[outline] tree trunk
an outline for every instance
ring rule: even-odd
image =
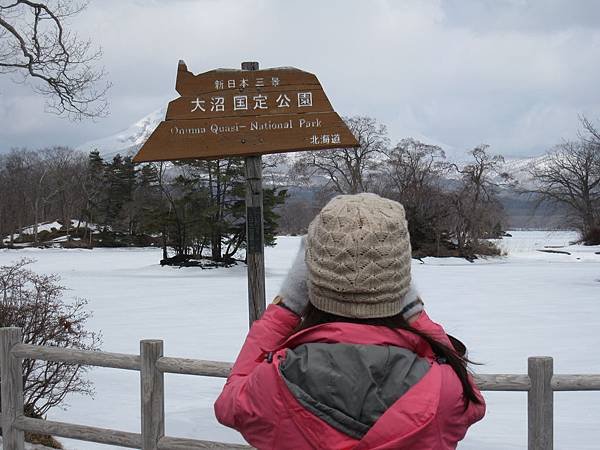
[[[39,206],[39,199],[36,198],[34,208],[34,222],[33,226],[34,238],[34,243],[37,244],[38,242],[38,221],[39,216],[38,212]]]
[[[213,260],[217,262],[222,260],[222,237],[220,232],[214,231],[211,234],[211,256]]]
[[[167,243],[167,238],[166,233],[164,227],[161,234],[162,236],[162,259],[165,260],[168,258]]]

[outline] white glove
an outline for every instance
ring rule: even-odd
[[[421,299],[418,291],[414,283],[412,281],[410,285],[408,291],[403,298],[402,302],[402,306],[401,313],[406,320],[420,312],[424,309],[423,303]]]
[[[301,316],[308,303],[307,272],[307,268],[305,262],[305,242],[306,236],[302,236],[299,250],[295,257],[293,263],[281,285],[278,296],[283,298],[283,305],[298,315]]]

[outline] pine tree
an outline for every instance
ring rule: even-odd
[[[239,158],[189,161],[175,163],[181,173],[173,183],[179,199],[175,203],[178,226],[174,231],[177,237],[175,246],[179,253],[187,254],[187,248],[191,246],[194,254],[200,254],[205,247],[210,247],[211,259],[217,262],[230,262],[241,248],[245,248],[246,235],[245,230],[246,224],[245,193],[246,186],[244,162]],[[278,191],[274,188],[263,190],[265,245],[275,245],[275,240],[277,215],[274,211],[275,207],[284,202],[287,194],[285,190]]]
[[[86,204],[82,216],[86,219],[87,223],[86,232],[89,235],[84,235],[84,239],[89,239],[89,245],[93,246],[93,228],[95,224],[99,225],[104,223],[104,219],[103,214],[106,195],[104,183],[104,162],[98,151],[94,150],[89,154],[85,180],[83,184],[83,188],[86,196]]]
[[[136,184],[136,169],[130,157],[122,157],[118,153],[109,164],[105,164],[104,171],[104,178],[106,192],[105,201],[103,205],[104,213],[104,225],[103,230],[104,238],[109,240],[110,244],[116,244],[120,236],[125,235],[128,239],[132,233],[132,218],[130,213],[131,209],[134,189]]]
[[[163,215],[165,211],[164,203],[161,193],[159,179],[159,174],[157,166],[153,164],[145,164],[137,171],[136,182],[131,203],[131,226],[133,243],[141,245],[146,245],[152,242],[152,237],[160,234],[164,231],[163,220]]]
[[[241,220],[240,212],[236,205],[243,197],[244,175],[243,161],[237,158],[229,159],[188,161],[175,163],[181,172],[176,181],[176,185],[180,192],[184,203],[179,202],[177,215],[179,224],[178,233],[183,244],[180,252],[187,252],[187,246],[193,246],[194,241],[200,244],[195,246],[204,248],[204,242],[210,243],[211,257],[214,261],[219,262],[230,259],[239,245],[235,245],[237,237],[233,232],[236,224]],[[196,205],[193,209],[189,208],[190,204]]]

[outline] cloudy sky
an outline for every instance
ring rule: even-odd
[[[515,157],[541,154],[563,138],[575,137],[580,113],[600,123],[600,2],[593,0],[311,0],[293,1],[251,0],[93,0],[89,7],[72,21],[72,27],[103,49],[102,62],[113,85],[109,96],[111,112],[109,118],[75,123],[44,112],[44,100],[26,86],[13,84],[7,76],[0,77],[0,152],[16,146],[76,145],[116,133],[177,97],[174,87],[178,59],[185,60],[190,71],[197,73],[220,67],[238,68],[241,61],[258,60],[262,67],[293,66],[317,74],[335,109],[342,115],[370,115],[387,125],[392,142],[410,136],[441,145],[456,156],[481,143],[491,144],[493,151]]]

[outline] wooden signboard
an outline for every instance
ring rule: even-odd
[[[165,120],[161,122],[134,158],[134,162],[164,161],[186,159],[212,159],[236,156],[245,156],[246,174],[246,218],[249,318],[250,325],[261,316],[265,309],[264,240],[261,154],[295,151],[355,147],[360,145],[332,107],[315,75],[293,68],[278,68],[259,70],[258,62],[242,62],[242,70],[219,69],[195,75],[188,71],[184,61],[179,61],[176,89],[181,96],[169,103]]]
[[[177,74],[176,89],[180,97],[170,102],[165,119],[159,125],[134,158],[134,162],[188,159],[203,159],[233,156],[245,156],[271,153],[349,147],[358,147],[358,142],[332,107],[315,75],[292,67],[253,70],[218,69],[196,75],[188,71],[184,62],[180,61]]]

